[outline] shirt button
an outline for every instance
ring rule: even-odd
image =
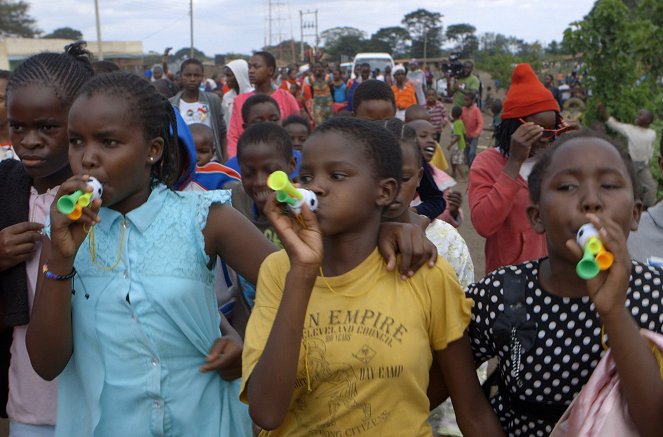
[[[128,278],[129,274],[128,269],[125,269],[124,273],[123,271],[123,276],[125,279]]]
[[[155,408],[160,408],[161,404],[160,400],[154,400],[153,404]]]
[[[159,363],[159,359],[157,357],[153,357],[151,362],[153,367],[156,367]]]

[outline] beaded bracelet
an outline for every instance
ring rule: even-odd
[[[48,271],[48,265],[45,263],[42,268],[42,271],[45,277],[49,279],[59,281],[63,281],[72,279],[76,275],[76,271],[74,267],[72,265],[72,272],[66,275],[59,275],[52,272]]]

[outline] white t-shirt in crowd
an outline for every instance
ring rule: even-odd
[[[204,104],[199,101],[191,103],[185,102],[182,98],[179,103],[179,108],[181,116],[187,124],[201,123],[211,128],[210,109],[208,105]]]

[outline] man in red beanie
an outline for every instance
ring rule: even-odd
[[[545,235],[537,234],[531,227],[525,211],[530,202],[527,187],[527,179],[536,159],[536,152],[550,144],[557,134],[561,132],[559,128],[561,121],[559,104],[539,80],[529,64],[519,64],[513,71],[511,84],[503,105],[502,122],[496,133],[497,148],[487,150],[477,156],[470,171],[468,186],[469,200],[472,223],[479,234],[485,237],[486,274],[503,265],[515,264],[547,255]]]

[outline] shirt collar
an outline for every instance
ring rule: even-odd
[[[148,201],[126,214],[126,219],[137,228],[139,232],[144,233],[150,225],[153,223],[161,209],[169,190],[165,185],[160,184],[151,191]],[[99,214],[101,221],[97,226],[104,232],[109,232],[115,221],[122,219],[123,215],[116,210],[101,207]]]

